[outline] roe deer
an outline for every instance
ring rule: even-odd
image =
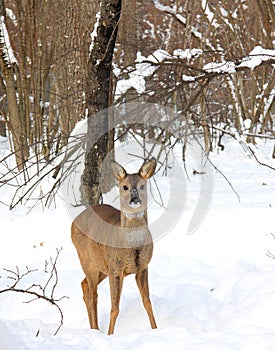
[[[118,182],[119,188],[121,212],[110,205],[101,204],[86,209],[75,219],[72,225],[72,240],[75,246],[84,272],[86,276],[82,282],[83,298],[85,302],[91,329],[98,329],[97,308],[97,288],[100,282],[108,276],[110,285],[111,303],[111,308],[108,335],[113,334],[116,320],[119,313],[119,304],[124,276],[131,274],[136,274],[136,282],[140,292],[144,306],[147,312],[152,329],[157,327],[155,321],[149,296],[148,279],[148,265],[152,257],[153,247],[152,239],[147,222],[147,181],[154,173],[156,166],[156,160],[152,159],[144,162],[138,173],[128,174],[122,166],[113,161],[111,165],[113,175]]]

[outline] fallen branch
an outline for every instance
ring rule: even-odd
[[[247,146],[249,150],[255,159],[258,163],[259,164],[263,166],[267,167],[272,170],[275,170],[275,168],[267,164],[260,161],[257,157],[255,153],[250,146]]]
[[[54,333],[55,336],[62,326],[64,319],[63,313],[58,303],[63,299],[68,297],[64,296],[60,298],[56,298],[54,294],[55,293],[55,289],[58,283],[58,275],[56,266],[58,257],[62,249],[62,248],[56,250],[56,256],[54,260],[50,257],[50,262],[51,268],[50,275],[48,279],[44,285],[32,283],[29,287],[21,288],[19,284],[22,282],[25,277],[39,270],[35,269],[30,270],[27,265],[25,272],[21,272],[17,265],[14,270],[6,269],[3,270],[8,274],[7,279],[14,282],[6,288],[0,290],[0,294],[7,292],[14,292],[26,294],[33,298],[29,300],[24,303],[29,303],[41,299],[46,301],[51,305],[55,306],[59,313],[60,317],[60,322],[58,327]],[[48,273],[45,270],[44,273]]]

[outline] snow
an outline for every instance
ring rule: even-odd
[[[251,126],[252,122],[253,121],[249,118],[248,118],[243,121],[244,127],[246,130],[249,130]]]
[[[199,49],[198,49],[192,48],[194,49],[187,49],[183,50],[181,49],[177,49],[173,51],[173,56],[177,57],[181,59],[185,59],[189,62],[191,59],[192,58],[197,57],[203,54],[203,50]]]
[[[182,215],[169,233],[155,243],[153,258],[149,266],[149,273],[151,298],[158,327],[155,331],[151,329],[135,283],[134,276],[128,276],[124,282],[119,315],[114,336],[106,336],[109,319],[110,303],[108,281],[103,281],[99,288],[99,315],[100,331],[90,330],[80,286],[83,275],[76,252],[70,240],[70,220],[61,197],[57,197],[57,208],[43,209],[36,207],[27,215],[29,209],[23,206],[11,211],[1,204],[0,290],[12,282],[5,278],[4,268],[12,269],[16,266],[23,270],[27,267],[39,270],[28,277],[27,283],[36,283],[44,278],[45,260],[55,256],[56,248],[63,248],[57,263],[58,274],[57,297],[68,296],[59,302],[64,314],[64,324],[56,336],[53,335],[59,324],[59,316],[55,308],[44,301],[35,301],[26,304],[30,297],[16,293],[0,293],[0,350],[66,350],[71,348],[76,350],[115,349],[237,350],[267,350],[275,348],[275,260],[267,256],[267,250],[275,254],[274,234],[275,182],[274,170],[261,166],[234,140],[224,137],[225,150],[219,153],[216,149],[210,159],[223,173],[240,196],[240,201],[220,173],[212,171],[214,185],[210,207],[203,222],[193,234],[186,233],[199,197],[200,188],[206,181],[206,175],[192,175],[192,169],[198,166],[188,157],[189,180],[181,179],[186,187],[187,197]],[[273,143],[261,141],[254,148],[258,158],[274,167],[274,160],[270,159]],[[156,178],[164,197],[169,189],[167,179],[158,174]],[[163,208],[151,205],[149,211],[150,220],[156,219]],[[0,196],[7,198],[9,188],[1,187]],[[180,159],[180,152],[176,149],[175,156]],[[170,179],[178,174],[172,173]]]
[[[219,25],[217,21],[213,12],[211,11],[207,0],[201,0],[201,5],[203,10],[205,14],[208,19],[208,20],[211,24],[216,30],[219,26]]]
[[[184,74],[182,74],[182,81],[191,82],[191,81],[195,81],[195,77],[186,75]]]
[[[220,7],[220,12],[223,17],[227,17],[228,16],[228,12],[222,7]]]

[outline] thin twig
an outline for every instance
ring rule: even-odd
[[[250,146],[247,146],[253,156],[258,163],[259,164],[263,166],[267,167],[272,170],[275,170],[275,168],[267,164],[260,161],[257,157],[255,153]]]

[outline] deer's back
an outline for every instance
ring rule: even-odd
[[[85,244],[89,244],[91,240],[106,245],[110,240],[112,235],[119,229],[120,225],[120,211],[109,205],[103,204],[90,207],[83,211],[74,221],[72,225],[72,238],[74,243],[80,241],[85,241]]]

